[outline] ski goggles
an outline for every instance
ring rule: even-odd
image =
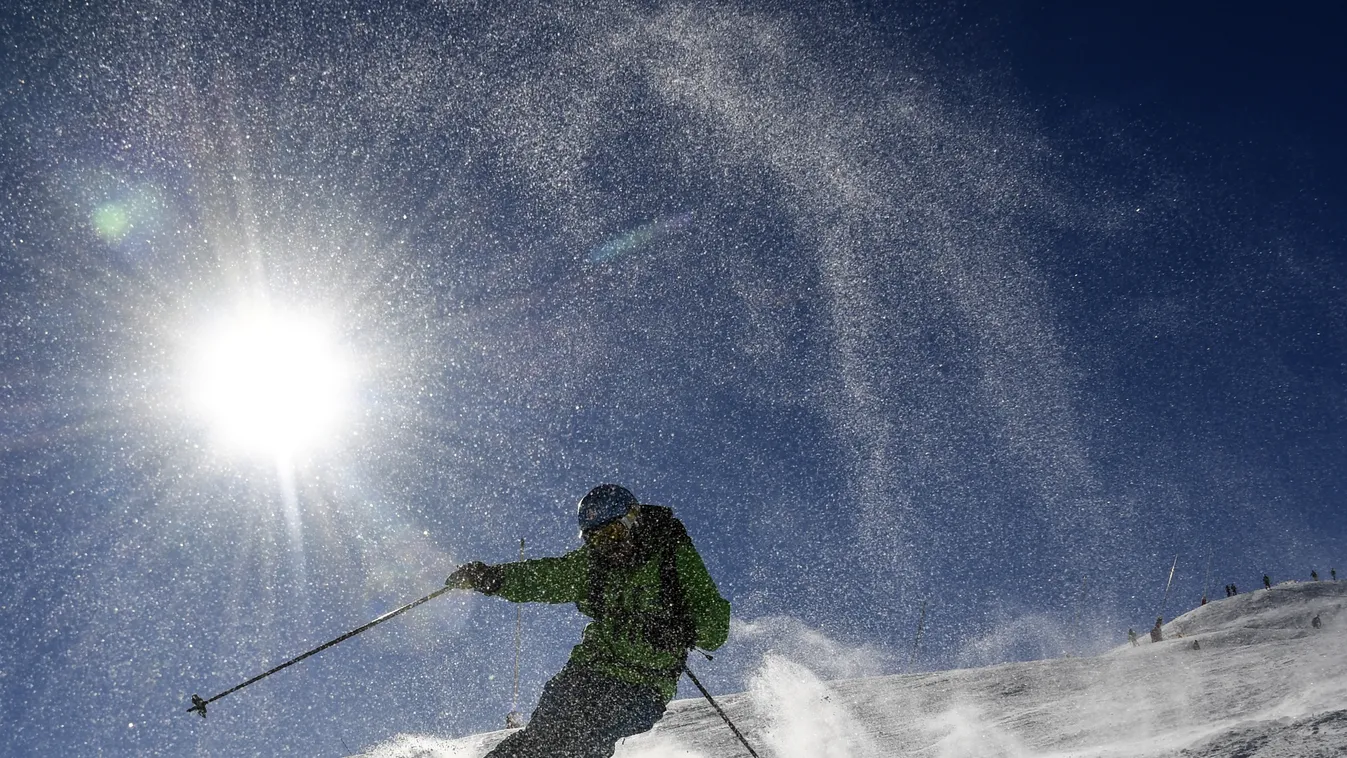
[[[629,512],[620,518],[588,530],[582,534],[585,543],[592,545],[602,545],[614,543],[625,539],[636,522],[635,512]]]

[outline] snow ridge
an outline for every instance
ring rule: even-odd
[[[808,661],[792,661],[778,654],[767,654],[745,692],[716,698],[764,758],[863,758],[889,756],[932,758],[1327,758],[1347,755],[1347,582],[1288,583],[1223,599],[1190,611],[1163,626],[1164,641],[1127,644],[1092,658],[1063,658],[932,673],[825,681],[816,676]],[[748,754],[704,701],[676,701],[653,732],[626,740],[617,750],[618,758],[726,758]],[[364,758],[480,758],[508,732],[499,732],[452,740],[404,734],[363,754]]]

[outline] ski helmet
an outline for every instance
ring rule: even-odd
[[[593,488],[580,500],[578,507],[578,524],[582,533],[616,520],[626,515],[632,507],[638,505],[638,501],[632,493],[624,487],[613,484],[604,484]]]

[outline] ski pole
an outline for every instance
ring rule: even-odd
[[[757,753],[747,741],[746,739],[724,711],[716,702],[711,695],[699,681],[685,662],[683,666],[683,670],[698,689],[718,713],[739,740],[754,758],[760,758]]]
[[[456,588],[451,586],[445,586],[421,598],[382,615],[375,619],[334,639],[289,660],[267,671],[207,699],[203,699],[195,693],[192,697],[192,707],[187,712],[199,712],[203,719],[207,716],[206,708],[208,704],[246,687],[277,672],[356,635]]]

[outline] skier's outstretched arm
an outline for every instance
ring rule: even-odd
[[[543,558],[493,565],[477,562],[466,564],[458,569],[446,580],[446,584],[502,597],[513,602],[572,603],[582,599],[587,586],[587,563],[582,554],[582,550],[576,550],[563,556]]]

